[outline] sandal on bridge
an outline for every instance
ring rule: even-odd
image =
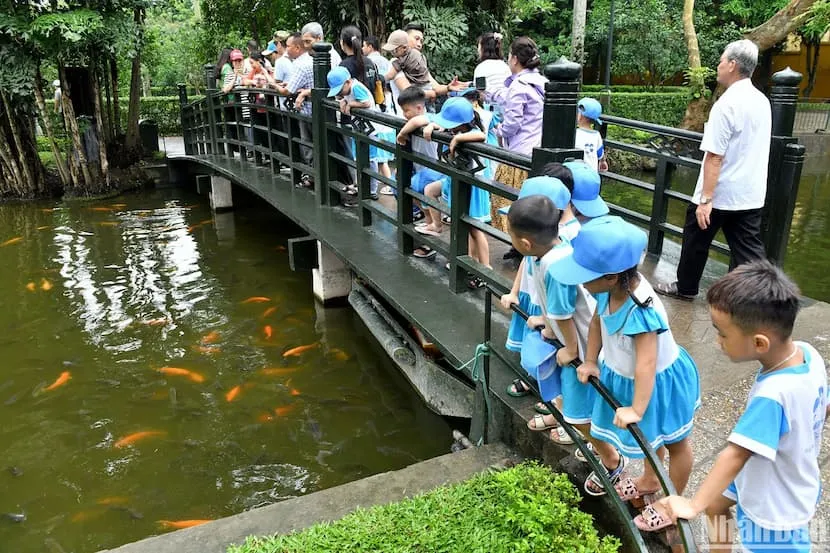
[[[659,512],[653,505],[649,505],[644,508],[641,514],[633,519],[634,524],[640,531],[647,532],[656,532],[674,525],[674,522],[664,514]]]
[[[579,462],[587,463],[588,459],[584,455],[581,449],[577,448],[574,452],[574,456]],[[594,450],[593,444],[587,441],[586,447],[590,453],[596,457],[596,453]]]
[[[533,408],[536,412],[541,414],[544,415],[552,415],[551,411],[550,410],[545,403],[540,401],[535,404]]]
[[[523,397],[529,395],[531,391],[528,385],[521,379],[517,378],[508,386],[506,391],[509,396],[516,397]]]
[[[527,427],[532,431],[543,431],[558,427],[560,425],[555,421],[551,424],[547,424],[544,419],[545,416],[541,414],[535,414],[527,423]]]
[[[621,500],[625,502],[640,498],[646,495],[652,495],[657,493],[661,490],[640,490],[632,478],[626,478],[620,481],[615,485],[615,489]]]
[[[549,438],[552,442],[561,445],[572,445],[574,441],[562,426],[557,426],[552,429],[550,433]]]
[[[585,480],[583,488],[587,494],[596,497],[600,497],[606,495],[607,491],[604,488],[602,482],[593,470]],[[620,455],[618,466],[614,469],[610,470],[605,467],[609,481],[613,485],[619,481],[627,463],[626,457]]]

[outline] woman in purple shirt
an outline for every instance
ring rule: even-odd
[[[512,75],[505,80],[505,87],[492,95],[490,101],[501,106],[503,113],[503,121],[495,129],[495,133],[500,139],[503,147],[511,151],[528,156],[532,155],[533,148],[541,146],[544,85],[548,80],[537,71],[541,62],[535,42],[528,37],[518,37],[511,44],[508,62]],[[494,179],[517,190],[528,176],[526,171],[500,163]],[[506,218],[498,214],[498,209],[510,203],[501,197],[493,196],[492,213],[493,226],[505,231],[507,230]]]

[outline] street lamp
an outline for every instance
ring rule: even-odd
[[[611,88],[611,69],[613,45],[614,14],[614,0],[610,0],[610,12],[607,42],[607,47],[605,71],[605,90],[610,92]]]

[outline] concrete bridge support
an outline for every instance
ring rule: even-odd
[[[230,181],[224,177],[214,175],[210,177],[211,181],[211,187],[209,196],[211,207],[215,212],[229,211],[233,208],[232,197],[232,186]]]
[[[347,265],[327,247],[318,241],[317,245],[318,251],[318,265],[313,270],[313,293],[324,305],[347,298],[351,289],[351,273]]]

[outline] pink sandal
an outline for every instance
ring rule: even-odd
[[[649,505],[644,508],[641,514],[634,518],[633,522],[640,531],[647,532],[656,532],[674,525],[672,520],[656,510],[653,505]]]
[[[643,491],[638,488],[633,478],[627,478],[622,480],[615,485],[615,489],[620,498],[623,502],[634,500],[646,495],[650,495],[658,493],[661,490]]]

